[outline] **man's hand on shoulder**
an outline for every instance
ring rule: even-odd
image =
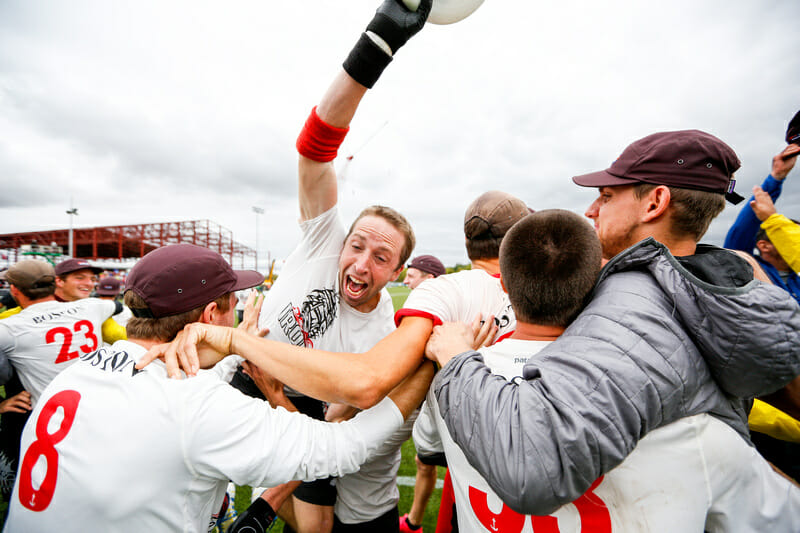
[[[468,351],[472,351],[475,340],[475,335],[471,326],[460,322],[446,322],[441,325],[434,328],[431,336],[427,343],[425,353],[426,357],[436,362],[442,367],[451,359],[457,355]]]
[[[231,346],[236,329],[196,322],[188,325],[171,342],[154,346],[137,363],[136,368],[141,369],[156,359],[162,359],[165,363],[168,376],[175,379],[181,379],[181,369],[188,376],[195,376],[201,368],[206,369],[211,368],[222,359],[231,353]]]

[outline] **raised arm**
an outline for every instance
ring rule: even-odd
[[[310,220],[332,208],[337,202],[337,182],[333,161],[339,146],[347,132],[348,127],[367,88],[352,79],[346,72],[342,71],[333,82],[318,105],[311,113],[298,140],[297,146],[300,153],[298,167],[299,193],[299,205],[302,220]],[[326,152],[313,145],[323,143],[329,148]],[[331,143],[336,145],[334,149],[330,148]]]
[[[361,100],[368,89],[372,87],[399,48],[421,29],[427,18],[431,5],[431,0],[423,0],[416,11],[410,11],[401,0],[384,0],[371,21],[343,64],[343,69],[332,82],[319,104],[312,110],[297,141],[297,148],[300,155],[298,167],[300,212],[302,220],[309,220],[332,208],[337,202],[337,187],[335,170],[332,162],[335,158]]]
[[[744,204],[734,223],[729,230],[724,243],[725,248],[744,251],[752,254],[755,247],[755,239],[760,223],[750,203],[756,199],[752,196],[749,201]],[[783,158],[788,154],[800,151],[800,147],[792,144],[774,157],[772,163],[771,174],[766,178],[761,187],[771,198],[773,202],[777,200],[782,190],[783,181],[795,164],[797,157]]]

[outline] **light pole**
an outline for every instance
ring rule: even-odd
[[[70,217],[69,227],[68,252],[68,257],[74,257],[73,242],[73,216],[78,216],[78,209],[73,206],[73,200],[70,196],[70,208],[66,212]]]
[[[252,206],[252,210],[256,215],[256,247],[255,270],[258,271],[258,265],[259,243],[259,215],[264,214],[264,209],[256,206]]]

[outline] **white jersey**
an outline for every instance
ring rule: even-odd
[[[15,368],[24,387],[31,395],[32,401],[35,405],[41,393],[54,377],[77,360],[79,356],[92,352],[102,345],[101,324],[115,312],[115,302],[92,298],[86,298],[71,302],[46,301],[32,304],[17,314],[0,321],[0,348]]]
[[[121,341],[81,357],[81,361],[56,377],[43,394],[24,431],[21,443],[21,460],[5,532],[9,533],[39,531],[101,531],[106,532],[207,531],[214,512],[219,510],[228,480],[240,485],[273,486],[295,479],[309,480],[355,471],[403,422],[402,415],[389,398],[347,422],[332,424],[271,407],[268,403],[240,393],[209,371],[191,379],[169,380],[162,362],[156,361],[137,373],[133,366],[146,349],[130,341]]]
[[[303,238],[297,247],[287,259],[279,277],[264,299],[259,319],[259,329],[270,328],[266,338],[295,345],[335,352],[365,352],[394,329],[392,300],[386,288],[381,291],[378,306],[368,314],[358,311],[340,300],[338,274],[338,263],[346,232],[335,207],[315,218],[301,223]]]
[[[399,490],[397,484],[397,476],[401,461],[401,448],[403,443],[410,438],[417,412],[407,419],[402,428],[385,441],[357,473],[340,477],[336,481],[337,497],[334,508],[337,518],[344,524],[358,524],[378,518],[396,506],[399,500]]]
[[[128,307],[123,305],[122,311],[110,317],[120,325],[120,326],[125,327],[132,316],[133,316],[131,311]]]
[[[737,531],[800,531],[800,490],[774,472],[766,461],[728,425],[706,414],[684,418],[648,433],[620,465],[594,482],[584,495],[546,517],[517,514],[504,504],[481,476],[467,461],[462,451],[452,439],[440,414],[435,395],[431,389],[414,428],[414,441],[422,453],[445,452],[454,490],[460,531],[528,533],[544,531],[575,532],[590,530],[599,533],[616,531],[657,532],[696,531],[722,532]],[[481,351],[488,367],[495,373],[510,379],[520,375],[525,362],[549,342],[508,339]]]
[[[335,352],[363,353],[370,349],[394,329],[393,316],[394,310],[391,297],[386,289],[382,289],[378,306],[365,314],[341,301],[339,290],[339,258],[345,238],[345,229],[335,207],[320,215],[301,223],[303,238],[287,260],[277,280],[266,296],[260,313],[259,327],[271,330],[267,338],[281,342]],[[411,423],[407,423],[356,473],[338,478],[336,511],[341,521],[357,523],[376,518],[395,506],[399,498],[396,482],[396,475],[401,460],[400,447],[410,435]],[[297,396],[296,392],[287,388],[287,396]]]
[[[499,278],[479,269],[462,271],[426,280],[410,293],[402,309],[397,312],[395,320],[398,324],[404,316],[420,316],[430,318],[436,326],[444,322],[458,322],[471,323],[479,314],[483,317],[494,315],[498,330],[495,343],[511,334],[516,326],[516,320],[507,295],[503,289]]]

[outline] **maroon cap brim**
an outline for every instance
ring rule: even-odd
[[[640,181],[632,179],[618,177],[610,173],[606,170],[600,171],[572,177],[573,182],[580,186],[587,187],[600,187],[609,186],[630,185],[640,183]]]
[[[248,270],[235,270],[234,272],[237,277],[237,281],[231,289],[230,292],[246,289],[260,285],[264,282],[265,278],[262,274],[256,271]]]

